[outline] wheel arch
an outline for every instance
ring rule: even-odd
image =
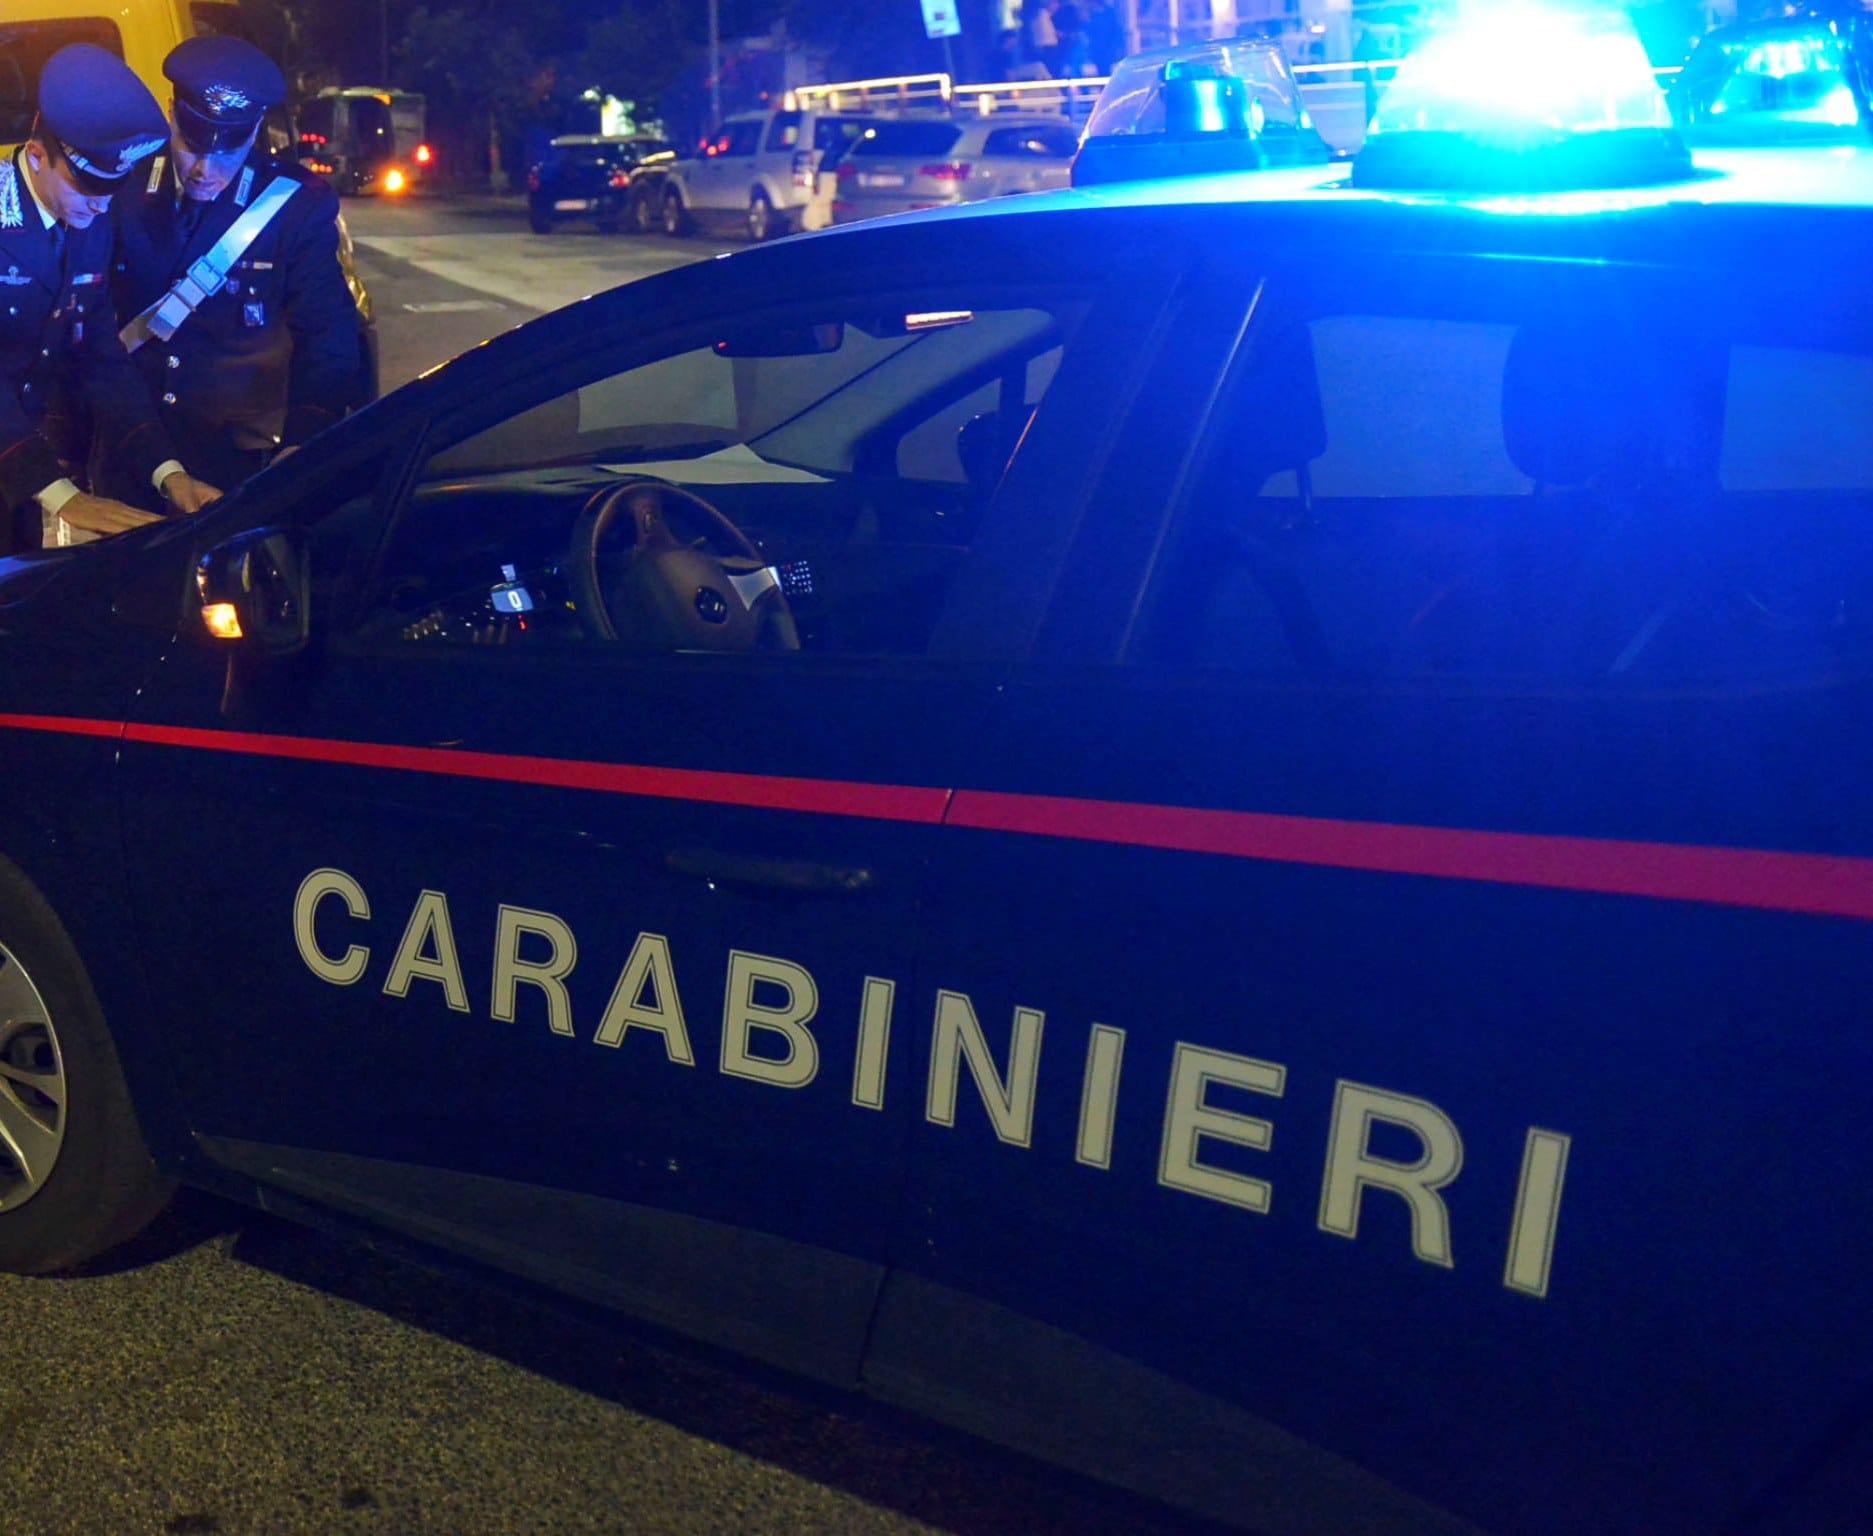
[[[38,892],[58,919],[79,958],[115,1046],[145,1141],[160,1164],[172,1170],[186,1157],[192,1139],[173,1076],[160,1049],[161,1027],[144,970],[137,956],[137,924],[128,900],[116,820],[116,800],[96,799],[97,818],[75,811],[67,817],[53,817],[40,808],[11,803],[0,808],[0,862]]]

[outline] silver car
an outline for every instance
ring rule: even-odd
[[[879,120],[850,142],[831,169],[834,222],[843,223],[889,213],[973,201],[1007,194],[1065,187],[1078,139],[1077,130],[1059,116],[1028,118],[990,117],[960,120],[945,118]]]

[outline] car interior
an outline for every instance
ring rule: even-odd
[[[948,590],[1077,324],[1083,305],[849,315],[813,324],[741,328],[719,341],[598,379],[491,422],[430,456],[388,537],[380,562],[374,623],[403,640],[476,644],[608,643],[640,651],[916,653],[924,649]]]
[[[1234,385],[1208,461],[1194,481],[1129,655],[1137,664],[1346,677],[1440,675],[1559,678],[1764,674],[1825,668],[1873,643],[1873,567],[1853,531],[1873,509],[1873,451],[1856,425],[1873,406],[1873,356],[1727,339],[1702,328],[1578,312],[1546,313],[1514,324],[1389,315],[1293,314],[1265,326]]]

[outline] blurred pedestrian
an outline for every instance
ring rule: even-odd
[[[1053,18],[1059,0],[1024,0],[1023,13],[1022,44],[1024,59],[1028,64],[1039,64],[1051,71],[1053,62],[1057,55],[1059,39]]]
[[[81,491],[61,459],[62,424],[48,415],[55,386],[77,394],[89,414],[96,442],[143,495],[159,490],[175,511],[194,511],[216,493],[185,473],[118,338],[110,291],[111,227],[105,215],[114,194],[163,142],[163,118],[154,98],[119,57],[93,44],[72,44],[53,53],[40,72],[36,113],[26,142],[0,165],[0,553],[41,546],[45,534],[111,533],[153,520],[152,515],[123,502]]]
[[[113,210],[119,248],[113,290],[133,362],[159,403],[163,423],[189,463],[230,489],[335,421],[358,399],[363,357],[356,308],[338,260],[338,197],[321,177],[276,157],[257,142],[265,112],[285,99],[286,83],[276,64],[254,45],[229,36],[199,36],[180,43],[164,60],[163,71],[174,87],[167,150]],[[116,488],[110,465],[98,465],[93,475]]]
[[[1057,78],[1078,78],[1086,76],[1092,68],[1080,12],[1072,0],[1063,0],[1055,9],[1053,18],[1058,41],[1050,67]]]
[[[1102,77],[1109,76],[1115,64],[1126,52],[1123,24],[1116,7],[1108,0],[1091,0],[1083,23],[1089,58],[1096,74]]]

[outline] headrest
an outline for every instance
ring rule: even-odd
[[[1633,336],[1631,316],[1623,324],[1585,320],[1574,326],[1529,326],[1518,331],[1509,348],[1503,374],[1502,420],[1505,449],[1519,470],[1541,485],[1574,486],[1611,473],[1653,479],[1662,474],[1684,481],[1713,472],[1721,431],[1726,358],[1721,347],[1668,342],[1660,335]]]

